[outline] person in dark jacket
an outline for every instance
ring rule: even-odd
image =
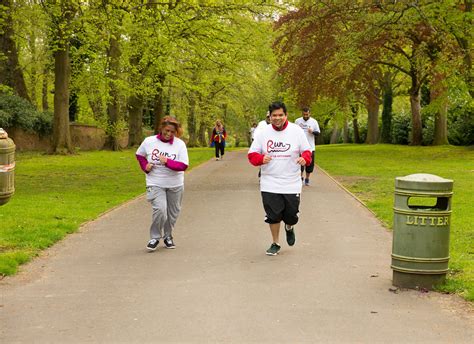
[[[225,143],[227,135],[225,128],[220,120],[217,120],[214,128],[213,128],[211,140],[211,145],[214,144],[215,150],[216,161],[220,160],[223,158],[225,147]]]

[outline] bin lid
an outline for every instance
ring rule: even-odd
[[[402,177],[395,177],[395,188],[406,189],[418,191],[451,191],[453,187],[453,180],[443,178],[435,175],[422,173],[413,174]]]

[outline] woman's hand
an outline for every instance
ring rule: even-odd
[[[161,163],[161,164],[165,165],[167,162],[168,158],[166,156],[160,155],[159,154],[159,159]]]
[[[150,172],[152,169],[154,165],[155,164],[149,163],[148,162],[145,168],[146,172]]]

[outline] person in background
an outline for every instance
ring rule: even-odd
[[[255,138],[257,134],[261,132],[264,128],[270,124],[270,113],[271,112],[267,111],[265,119],[259,122],[255,130],[254,134],[254,138]]]
[[[254,122],[251,127],[249,131],[250,135],[251,142],[255,141],[254,140],[255,131],[257,126],[258,125]]]
[[[220,120],[217,120],[214,128],[213,128],[211,140],[211,145],[213,142],[215,149],[216,162],[223,158],[224,154],[225,146],[225,142],[227,137],[227,133],[225,128]]]
[[[263,205],[266,214],[265,222],[269,224],[272,237],[272,243],[265,253],[272,256],[277,255],[281,248],[279,241],[279,235],[282,220],[285,225],[286,239],[289,246],[293,246],[295,242],[295,235],[294,226],[298,221],[298,216],[302,184],[300,178],[300,167],[311,164],[311,149],[302,129],[294,123],[288,123],[286,105],[280,102],[275,102],[269,105],[271,125],[266,126],[255,138],[248,152],[248,161],[255,166],[261,166],[260,188]]]
[[[299,125],[304,131],[307,139],[311,147],[312,157],[311,164],[301,167],[301,178],[303,181],[304,171],[306,174],[304,181],[305,186],[309,186],[310,182],[310,174],[314,171],[315,149],[315,138],[320,134],[320,130],[318,122],[313,118],[311,116],[309,108],[306,107],[302,109],[302,117],[296,119],[295,124]]]
[[[185,143],[179,138],[183,132],[180,124],[174,117],[166,116],[161,120],[159,128],[159,134],[147,137],[142,143],[136,152],[136,157],[142,170],[146,175],[146,195],[147,201],[152,205],[152,222],[150,228],[150,239],[146,247],[148,250],[153,251],[157,249],[160,239],[163,238],[165,247],[173,250],[175,246],[173,239],[173,230],[181,209],[182,200],[184,189],[184,172],[187,168],[189,164],[188,153]]]

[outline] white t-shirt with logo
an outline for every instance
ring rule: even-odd
[[[299,125],[303,130],[311,147],[311,151],[315,151],[315,138],[313,133],[308,132],[308,128],[312,128],[312,132],[320,132],[319,124],[318,123],[314,118],[310,117],[305,121],[303,117],[301,117],[295,120],[295,124]]]
[[[146,157],[148,162],[154,164],[154,165],[150,172],[146,174],[146,186],[156,186],[169,188],[173,187],[182,186],[184,183],[184,171],[174,171],[159,162],[159,155],[164,155],[169,159],[181,162],[189,166],[189,160],[186,145],[181,139],[174,137],[173,144],[159,140],[156,136],[148,136],[142,143],[136,152],[136,154]]]
[[[301,193],[302,184],[301,179],[301,166],[296,162],[302,152],[312,150],[306,138],[302,129],[294,123],[288,123],[288,125],[283,131],[276,131],[271,124],[265,127],[255,138],[249,150],[249,153],[256,152],[260,154],[266,154],[271,156],[272,160],[267,164],[261,165],[260,191],[267,192],[285,194],[296,194]]]

